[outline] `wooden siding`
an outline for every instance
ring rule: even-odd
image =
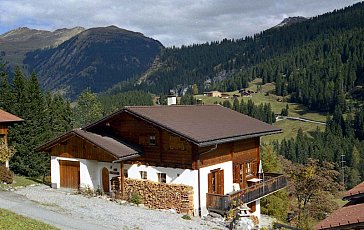
[[[82,159],[95,160],[105,162],[111,162],[117,158],[113,156],[109,153],[102,149],[92,144],[77,136],[73,136],[66,141],[56,144],[51,150],[51,155],[54,156],[69,158],[78,158]]]
[[[248,162],[259,161],[259,137],[257,138],[247,139],[234,142],[226,143],[218,145],[217,149],[212,151],[205,154],[203,153],[215,146],[206,147],[198,149],[199,153],[203,155],[200,156],[200,167],[205,167],[225,162],[230,161],[234,163],[244,163]]]
[[[129,163],[137,163],[157,166],[166,167],[192,168],[193,158],[192,144],[184,139],[177,136],[151,124],[141,119],[126,113],[122,113],[109,121],[109,127],[100,127],[94,131],[99,133],[104,132],[114,135],[118,138],[130,143],[141,147],[143,152],[143,156],[126,162]],[[149,143],[149,136],[155,136],[156,140],[155,146]]]
[[[80,185],[80,162],[78,161],[69,161],[61,160],[60,162],[59,160],[60,166],[60,186],[66,188],[71,188],[78,189]]]

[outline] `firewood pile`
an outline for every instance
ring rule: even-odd
[[[124,184],[124,199],[129,201],[133,194],[137,194],[141,197],[142,203],[146,206],[150,208],[165,209],[174,209],[178,213],[186,213],[192,215],[194,210],[193,203],[193,188],[190,186],[174,184],[170,184],[154,182],[146,180],[130,179],[126,177]],[[116,195],[116,198],[122,198],[120,192],[120,177],[115,177],[112,181],[112,189]]]

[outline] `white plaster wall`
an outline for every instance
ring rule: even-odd
[[[256,211],[252,213],[251,214],[255,216],[259,219],[260,222],[261,218],[261,212],[260,199],[256,199],[258,200],[255,200],[256,204]],[[250,203],[252,203],[251,201]]]
[[[211,166],[205,167],[200,169],[200,180],[201,186],[200,190],[201,200],[201,211],[203,216],[208,214],[208,212],[206,208],[206,194],[208,191],[208,174],[209,174],[211,170],[219,169],[224,170],[224,192],[225,194],[229,193],[233,191],[233,167],[232,161],[222,163]]]
[[[51,184],[53,188],[59,188],[60,186],[60,171],[59,162],[56,156],[51,156]]]
[[[109,171],[114,171],[115,168],[119,175],[109,173],[109,185],[111,190],[111,183],[110,181],[112,177],[120,175],[120,170],[121,166],[120,164],[116,164],[105,162],[99,162],[94,160],[90,160],[74,158],[67,158],[51,156],[51,183],[57,187],[55,188],[60,188],[60,171],[59,160],[78,161],[80,162],[80,186],[85,187],[89,186],[90,188],[95,189],[102,188],[102,170],[105,166]]]
[[[132,164],[134,165],[126,164],[125,163],[124,167],[128,172],[128,178],[137,179],[141,179],[140,175],[140,171],[147,171],[147,179],[151,181],[158,182],[158,173],[166,173],[166,182],[168,183],[188,185],[193,187],[194,195],[194,204],[195,214],[198,214],[198,170],[183,169],[175,168],[159,167],[142,165]],[[179,176],[176,175],[179,174]]]

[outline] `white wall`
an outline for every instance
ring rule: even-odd
[[[118,163],[116,164],[104,162],[99,162],[94,160],[90,160],[74,158],[67,158],[51,156],[51,179],[52,187],[56,188],[60,188],[60,171],[59,160],[78,161],[80,162],[80,186],[83,187],[89,186],[90,188],[95,189],[102,188],[102,170],[105,166],[109,171],[114,171],[115,167],[120,174],[121,165]],[[111,190],[111,185],[110,181],[112,177],[120,175],[109,174],[109,185]]]
[[[128,172],[128,178],[137,179],[141,179],[140,175],[140,171],[147,171],[147,179],[151,181],[158,182],[158,173],[166,173],[166,182],[168,183],[188,185],[193,187],[194,195],[194,205],[195,213],[198,214],[198,171],[196,170],[185,169],[173,168],[159,167],[142,165],[132,164],[134,165],[126,164],[125,163],[124,167]],[[176,175],[179,174],[179,176]]]
[[[211,170],[219,169],[224,170],[224,192],[225,194],[229,193],[233,191],[233,166],[232,161],[222,163],[211,166],[205,167],[200,169],[200,180],[201,186],[200,190],[201,198],[201,209],[202,215],[206,215],[209,213],[208,212],[206,208],[206,194],[208,191],[208,174],[209,174]]]

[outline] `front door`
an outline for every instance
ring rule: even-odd
[[[102,170],[102,179],[103,191],[108,193],[109,191],[110,193],[109,182],[109,171],[105,166]]]
[[[212,170],[208,175],[208,193],[213,194],[218,194],[223,195],[224,193],[224,170],[216,169],[218,170]]]

